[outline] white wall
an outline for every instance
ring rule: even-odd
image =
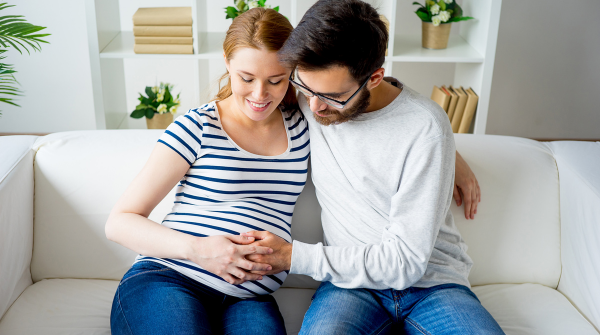
[[[12,64],[18,72],[15,76],[20,83],[24,96],[18,98],[17,102],[21,108],[0,102],[1,115],[0,120],[0,133],[45,133],[68,130],[96,129],[93,105],[90,64],[86,30],[84,1],[78,0],[59,0],[55,1],[39,0],[29,0],[27,1],[12,1],[16,6],[1,11],[0,15],[23,15],[30,24],[49,27],[41,32],[53,34],[45,39],[51,44],[42,44],[42,52],[32,52],[30,56],[25,51],[23,55],[12,49],[4,54],[8,57],[1,62]]]
[[[527,1],[503,0],[488,119],[487,133],[538,138],[587,138],[600,139],[600,108],[597,102],[600,85],[600,22],[596,17],[600,10],[600,0],[574,0],[567,3],[561,0],[531,0]],[[1,103],[0,133],[42,133],[81,129],[95,129],[84,3],[77,0],[59,0],[51,2],[39,0],[22,1],[2,14],[22,14],[32,23],[48,27],[50,44],[43,46],[42,53],[21,56],[15,51],[8,52],[6,62],[15,65],[25,96],[19,99],[22,109]],[[182,93],[182,110],[194,106],[189,89],[193,75],[187,62],[175,61],[164,62],[147,60],[133,64],[129,60],[125,62],[127,108],[135,106],[139,87],[159,81],[170,81],[177,85],[174,91]],[[419,74],[423,77],[432,72],[441,73],[451,81],[453,77],[453,66],[448,64],[395,63],[393,74],[411,79],[407,84],[426,94],[430,91],[431,84],[425,79],[415,81]],[[120,0],[120,19],[122,30],[132,30],[131,16],[139,6],[164,6],[163,0]],[[419,23],[410,4],[398,1],[398,9],[406,8],[405,19],[397,24],[397,29],[410,29],[414,23],[418,30]],[[224,20],[224,14],[209,16],[208,31],[225,31],[230,20]],[[213,83],[223,71],[222,62],[211,60],[209,74]],[[221,13],[221,8],[231,4],[229,0],[208,1],[211,12]],[[284,0],[268,0],[273,5],[282,5],[283,15],[290,15],[291,8],[286,8]],[[141,68],[142,63],[154,67],[169,67],[152,73]],[[191,0],[173,0],[170,6],[188,6]],[[200,99],[208,99],[212,93],[203,92]]]
[[[502,9],[486,133],[544,139],[554,138],[591,139],[600,139],[600,21],[597,16],[600,11],[600,0],[530,0],[526,1],[503,0]]]

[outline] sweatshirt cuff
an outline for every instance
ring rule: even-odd
[[[309,276],[314,278],[316,274],[315,270],[319,262],[318,260],[322,246],[322,243],[314,244],[309,244],[294,240],[293,243],[290,271],[290,273],[295,274],[300,274]]]

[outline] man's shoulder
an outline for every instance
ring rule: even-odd
[[[405,126],[417,130],[424,136],[428,138],[433,138],[441,136],[448,136],[452,135],[452,128],[448,116],[441,106],[429,98],[404,85],[403,90],[405,90],[406,97],[403,102],[397,106],[399,113],[397,115],[404,115]]]

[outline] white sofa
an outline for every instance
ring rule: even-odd
[[[42,137],[30,136],[0,136],[0,285],[0,334],[110,334],[109,317],[113,295],[120,279],[134,260],[135,253],[105,238],[104,225],[112,206],[144,164],[162,130],[108,130],[57,133]],[[599,334],[600,322],[600,142],[559,142],[543,143],[521,138],[497,136],[456,135],[457,147],[478,177],[482,192],[482,200],[475,220],[464,220],[463,208],[452,204],[452,211],[474,263],[469,279],[476,294],[507,334]],[[282,288],[275,293],[289,333],[297,333],[317,283],[308,277],[290,276]],[[320,210],[314,194],[314,186],[309,181],[299,200],[294,214],[292,230],[295,239],[316,244],[322,237],[319,216]],[[149,216],[158,223],[169,210],[174,197],[171,192]]]

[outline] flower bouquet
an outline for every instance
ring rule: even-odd
[[[473,19],[473,17],[463,16],[462,8],[453,0],[426,0],[425,5],[415,2],[412,4],[420,6],[415,12],[422,21],[422,28],[423,32],[422,39],[422,47],[432,49],[446,49],[451,27],[450,23]]]
[[[169,124],[173,122],[173,115],[177,110],[178,106],[180,105],[179,94],[175,97],[173,96],[171,92],[173,85],[166,83],[160,83],[160,86],[146,87],[145,90],[147,97],[143,96],[140,92],[140,97],[137,99],[141,102],[136,107],[136,108],[130,115],[130,117],[138,119],[145,116],[146,118],[148,129],[166,129]]]

